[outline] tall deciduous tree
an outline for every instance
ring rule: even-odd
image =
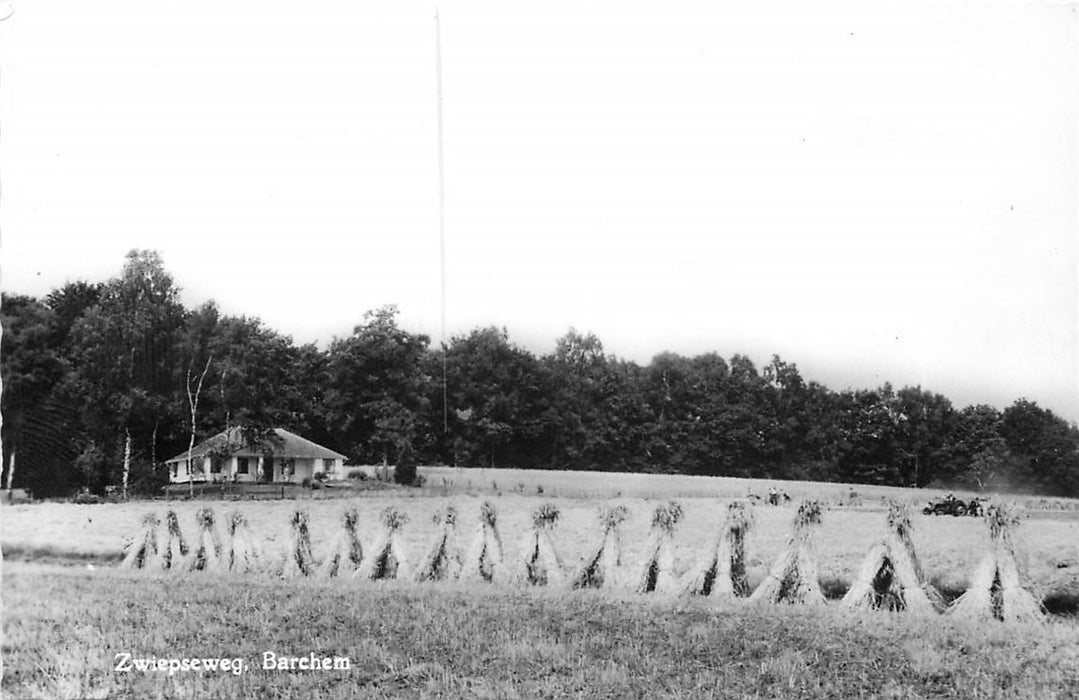
[[[489,327],[475,330],[466,336],[451,338],[446,353],[446,368],[449,414],[447,423],[450,442],[443,447],[444,461],[465,466],[504,466],[527,467],[536,465],[535,459],[543,453],[542,437],[547,431],[543,390],[544,376],[538,360],[528,352],[510,343],[505,328]],[[442,425],[441,401],[431,401],[434,414],[431,424]],[[431,365],[441,362],[441,357],[431,357]],[[433,382],[432,387],[439,394],[442,388]],[[438,369],[432,366],[431,374]]]
[[[656,465],[666,465],[665,471],[711,474],[721,473],[724,462],[722,436],[713,422],[727,408],[723,388],[729,377],[728,365],[717,355],[712,354],[689,358],[665,351],[654,357],[644,372],[645,391],[651,415],[650,439],[647,453]]]
[[[397,307],[391,305],[366,313],[364,323],[356,327],[350,337],[334,340],[329,349],[327,368],[329,387],[326,392],[326,403],[332,415],[332,426],[340,436],[346,453],[354,460],[390,462],[406,443],[414,446],[417,441],[423,441],[429,432],[423,422],[426,411],[429,378],[423,373],[423,359],[430,340],[426,335],[408,333],[397,325]]]
[[[582,334],[572,328],[557,341],[554,353],[543,358],[543,363],[549,372],[548,388],[554,431],[552,442],[552,467],[587,470],[608,468],[617,459],[611,433],[619,428],[619,416],[610,408],[618,388],[618,377],[612,370],[612,362],[605,353],[601,340],[592,333]]]
[[[48,457],[40,451],[43,445],[34,437],[48,431],[48,399],[64,375],[65,369],[56,345],[57,321],[55,313],[36,299],[26,296],[4,294],[0,303],[0,322],[3,328],[0,362],[3,376],[2,410],[4,415],[3,428],[3,487],[13,487],[16,470],[25,463],[20,479],[26,474],[32,482]]]
[[[1003,411],[1000,431],[1010,452],[1017,458],[1016,469],[1009,475],[1012,486],[1055,495],[1079,495],[1079,430],[1051,412],[1026,399],[1020,399]]]
[[[157,252],[133,250],[129,253],[121,275],[106,284],[97,303],[83,313],[72,329],[72,360],[80,395],[83,399],[82,414],[90,439],[82,461],[91,482],[98,487],[117,480],[117,468],[124,455],[137,450],[140,469],[153,471],[150,449],[162,418],[168,414],[175,391],[175,352],[183,319],[183,309],[178,300],[179,291]]]
[[[188,369],[197,374],[212,356],[212,366],[205,377],[198,418],[199,433],[212,434],[232,428],[238,428],[239,441],[254,444],[266,438],[278,427],[305,432],[305,412],[312,408],[304,401],[304,351],[294,346],[291,339],[264,326],[257,318],[222,316],[214,305],[208,304],[187,315],[184,360],[180,369],[185,373]]]
[[[947,437],[948,449],[948,459],[938,478],[942,482],[960,483],[974,486],[981,491],[1006,476],[1007,466],[1012,459],[1006,443],[1000,432],[1002,421],[1001,412],[992,406],[984,405],[967,406],[957,413],[953,428]]]
[[[72,281],[65,284],[49,293],[45,298],[45,304],[56,314],[56,344],[64,357],[70,356],[70,334],[73,327],[89,309],[93,307],[100,301],[105,285],[101,283],[92,283],[84,281]]]
[[[919,387],[905,387],[894,395],[891,411],[894,424],[892,449],[902,485],[909,486],[924,486],[936,479],[938,474],[946,473],[949,454],[948,438],[953,433],[957,417],[950,401],[942,395],[923,390]]]

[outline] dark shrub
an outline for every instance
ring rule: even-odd
[[[129,477],[129,495],[150,496],[160,494],[169,483],[169,472],[165,465],[155,466],[147,461],[139,460],[133,460]]]
[[[397,484],[406,485],[416,485],[417,469],[415,456],[410,444],[404,443],[398,453],[394,474],[394,480]]]

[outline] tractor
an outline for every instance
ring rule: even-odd
[[[942,515],[963,516],[967,515],[976,516],[980,516],[983,510],[980,500],[977,498],[972,499],[969,503],[950,494],[935,502],[930,502],[923,510],[923,514],[928,515]]]

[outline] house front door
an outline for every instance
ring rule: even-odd
[[[272,455],[265,455],[263,458],[263,464],[262,481],[266,483],[271,483],[274,479],[274,459]]]

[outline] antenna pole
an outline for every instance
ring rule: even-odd
[[[441,38],[439,8],[436,2],[435,13],[436,73],[437,105],[438,154],[439,202],[439,215],[441,318],[442,380],[443,415],[443,433],[448,433],[447,349],[446,324],[446,255],[444,210],[445,206],[443,133]]]

